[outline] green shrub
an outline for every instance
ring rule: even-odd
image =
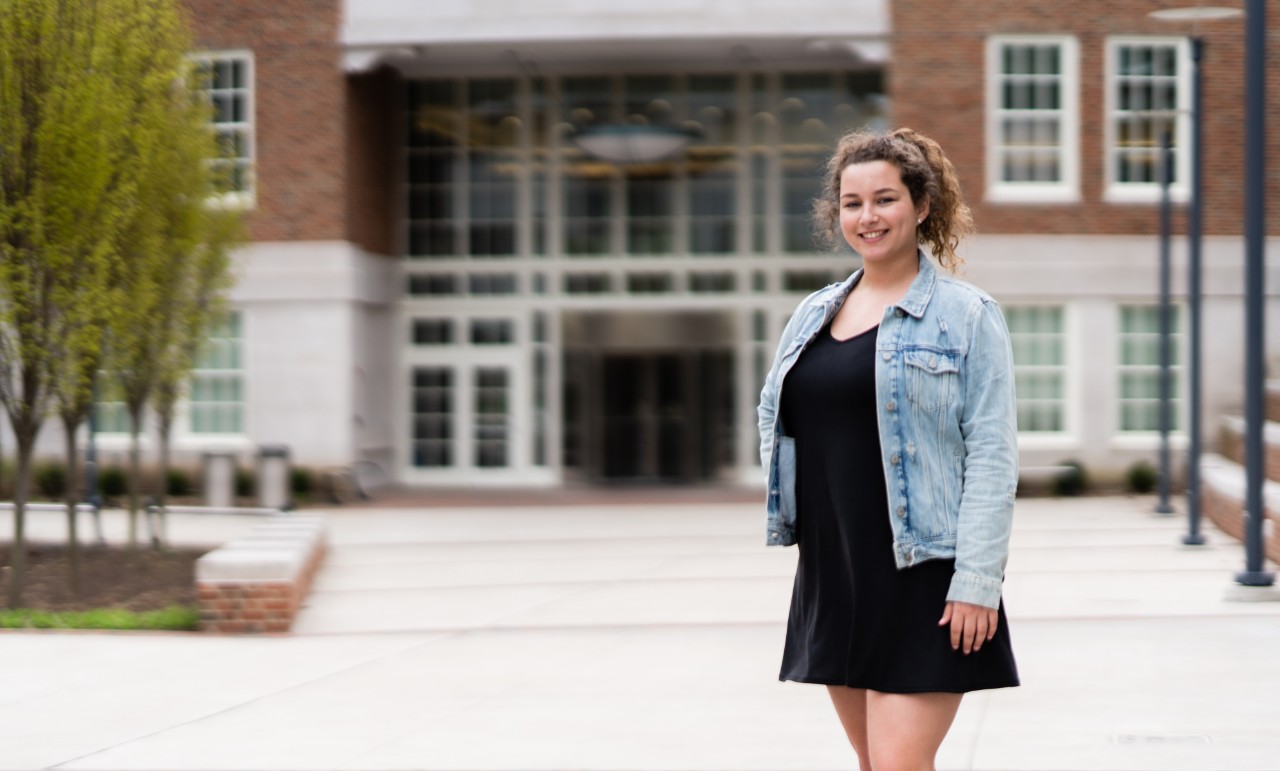
[[[243,498],[251,497],[255,494],[256,484],[256,478],[253,471],[245,468],[237,468],[235,474],[235,496]]]
[[[127,491],[127,476],[124,470],[118,467],[106,467],[100,472],[98,482],[101,493],[106,498],[117,498],[124,495]]]
[[[185,469],[177,468],[173,468],[168,471],[167,477],[166,490],[167,495],[172,496],[188,496],[192,494],[192,485],[190,476]]]
[[[1132,493],[1144,494],[1152,492],[1155,488],[1158,480],[1158,472],[1152,464],[1144,460],[1140,460],[1131,465],[1126,472],[1126,479],[1128,488]]]
[[[311,469],[303,467],[295,467],[291,469],[291,489],[292,493],[298,496],[308,496],[314,491],[314,476]]]
[[[1088,479],[1085,467],[1078,461],[1071,460],[1061,463],[1064,469],[1054,477],[1051,487],[1052,494],[1056,496],[1077,496],[1082,494],[1088,486]]]
[[[64,494],[67,487],[66,470],[62,463],[55,461],[48,461],[37,464],[34,473],[34,480],[36,488],[42,496],[51,499],[60,499]]]

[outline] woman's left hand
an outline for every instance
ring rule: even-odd
[[[990,640],[995,635],[998,623],[998,610],[983,606],[962,602],[947,602],[943,616],[939,622],[940,628],[950,624],[951,642],[954,650],[960,650],[963,646],[963,651],[966,655],[979,650],[984,642]]]

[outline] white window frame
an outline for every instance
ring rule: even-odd
[[[1176,202],[1187,202],[1190,196],[1191,148],[1191,72],[1192,64],[1189,39],[1185,37],[1167,36],[1115,36],[1107,38],[1105,45],[1105,124],[1103,153],[1105,178],[1103,200],[1109,203],[1155,203],[1160,199],[1160,185],[1158,181],[1149,183],[1121,182],[1116,181],[1117,167],[1115,156],[1117,136],[1116,125],[1119,114],[1117,105],[1116,82],[1120,47],[1144,45],[1175,46],[1178,60],[1176,120],[1173,141],[1175,180],[1170,186],[1170,198]]]
[[[225,206],[249,209],[256,207],[257,173],[256,102],[256,70],[253,52],[247,49],[203,51],[191,54],[190,59],[195,63],[212,65],[222,61],[239,61],[245,65],[245,107],[247,120],[229,124],[216,124],[210,118],[210,126],[220,133],[226,128],[243,134],[247,137],[248,152],[246,177],[248,181],[246,190],[224,192],[214,198],[213,203]],[[207,95],[210,91],[201,84],[203,92]],[[210,160],[215,163],[225,159],[216,158]]]
[[[986,48],[986,200],[993,203],[1012,204],[1070,203],[1080,201],[1079,98],[1079,48],[1077,38],[1070,36],[1021,35],[988,37]],[[1002,54],[1006,46],[1056,45],[1060,50],[1061,70],[1059,148],[1059,164],[1061,179],[1056,182],[1012,182],[1002,180],[1001,121],[1009,112],[1002,107]]]

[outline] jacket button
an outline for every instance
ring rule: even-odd
[[[930,369],[936,369],[938,364],[937,357],[930,357],[929,364]]]
[[[895,315],[900,318],[904,316],[905,316],[905,311],[901,308],[896,308],[895,311]]]
[[[906,514],[906,506],[899,506],[896,511],[897,516],[900,518],[905,518]]]
[[[885,406],[887,411],[893,412],[896,408],[896,402],[890,399]]]
[[[898,465],[900,462],[900,457],[898,453],[892,453],[890,460],[893,465]]]
[[[891,353],[887,351],[882,354],[883,359],[887,361],[891,359]]]

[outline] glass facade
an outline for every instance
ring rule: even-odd
[[[408,83],[407,252],[411,261],[510,258],[544,255],[582,257],[698,255],[712,257],[774,252],[814,253],[809,214],[825,158],[838,135],[851,128],[882,126],[884,107],[882,73],[871,71],[850,73],[671,74],[492,79],[419,80]],[[575,132],[612,125],[679,128],[692,138],[677,155],[651,162],[621,165],[595,158],[572,142]],[[626,291],[620,281],[613,291]]]
[[[521,477],[544,470],[661,480],[708,479],[743,462],[738,407],[753,400],[770,340],[753,334],[735,341],[726,315],[740,309],[763,322],[781,305],[848,272],[851,254],[827,252],[813,239],[809,213],[820,186],[823,163],[839,135],[854,128],[884,128],[883,74],[873,72],[673,72],[412,80],[406,84],[404,350],[413,429],[406,431],[408,476],[422,480]],[[608,314],[642,312],[658,326],[693,304],[716,332],[693,327],[649,342],[645,351],[616,349],[634,345],[626,332],[606,343],[563,340],[560,327],[569,309],[605,310],[603,330],[588,328],[587,339],[609,335]],[[688,143],[665,157],[620,164],[594,156],[574,139],[592,129],[637,131],[647,127],[682,133]],[[613,399],[609,384],[639,388],[633,401]]]

